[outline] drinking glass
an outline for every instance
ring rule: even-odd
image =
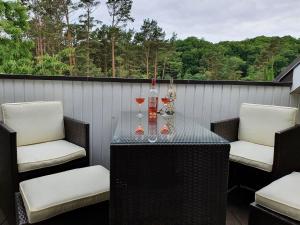
[[[170,98],[166,97],[162,97],[164,98],[161,98],[161,100],[164,106],[164,108],[162,116],[166,116],[169,114],[166,113],[167,109],[167,106],[170,102]]]
[[[142,118],[143,116],[141,109],[141,107],[145,100],[145,98],[139,97],[138,96],[135,100],[139,107],[139,113],[137,115],[138,118]]]
[[[135,134],[138,135],[144,135],[144,129],[142,125],[140,123],[135,130]]]
[[[163,135],[168,135],[169,133],[169,126],[168,128],[167,124],[164,124],[160,130],[160,133]]]

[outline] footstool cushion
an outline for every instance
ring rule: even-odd
[[[50,218],[63,213],[94,204],[96,204],[109,199],[109,171],[105,168],[101,166],[90,166],[92,167],[81,168],[46,176],[41,177],[21,182],[20,185],[20,191],[26,211],[29,223],[36,223]]]
[[[298,221],[300,221],[300,173],[294,172],[274,182],[262,189],[255,193],[255,202],[260,205],[273,211]]]

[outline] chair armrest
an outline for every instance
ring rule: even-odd
[[[288,174],[294,171],[300,171],[300,125],[295,126],[287,129],[276,133],[275,136],[274,157],[273,166],[273,173],[275,178],[278,178]]]
[[[227,140],[231,142],[239,140],[238,139],[238,134],[239,122],[239,118],[234,118],[232,119],[224,120],[211,123],[211,131],[217,134]]]
[[[10,224],[14,224],[15,222],[14,196],[16,181],[16,175],[18,171],[17,168],[17,157],[16,136],[16,132],[11,129],[1,122],[0,123],[0,200],[0,209],[4,214]]]
[[[89,124],[84,122],[67,117],[64,117],[65,137],[66,140],[77,145],[82,147],[85,148],[88,159],[89,157]]]

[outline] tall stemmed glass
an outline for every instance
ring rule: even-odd
[[[161,100],[164,106],[164,108],[162,116],[168,116],[167,112],[168,108],[169,107],[167,107],[170,102],[170,98],[166,97],[162,97],[164,98],[161,98]]]
[[[138,118],[143,118],[143,115],[141,109],[143,102],[144,104],[145,98],[139,97],[138,96],[135,100],[139,107],[139,113],[137,115]]]

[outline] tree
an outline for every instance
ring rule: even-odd
[[[33,0],[5,1],[0,1],[0,73],[22,73],[52,75],[115,76],[135,78],[142,78],[159,77],[166,80],[171,77],[179,79],[248,80],[271,80],[300,55],[300,39],[289,36],[281,37],[271,37],[261,36],[240,41],[226,41],[218,43],[214,43],[195,37],[189,37],[183,40],[178,40],[174,34],[170,39],[165,39],[165,33],[155,20],[145,19],[139,31],[126,28],[127,23],[134,20],[130,14],[132,6],[132,0],[105,0],[113,23],[97,25],[99,21],[95,20],[93,16],[97,11],[100,0]],[[73,11],[78,10],[83,15],[77,16]]]
[[[25,39],[25,34],[29,27],[28,21],[29,17],[28,17],[26,8],[17,2],[5,2],[1,1],[0,4],[0,73],[26,73],[30,74],[32,71],[31,69],[33,66],[31,50],[33,46],[30,40]]]
[[[141,46],[144,50],[144,55],[146,67],[146,72],[147,78],[151,78],[150,77],[149,67],[151,54],[152,54],[152,58],[154,58],[154,66],[155,70],[154,75],[156,78],[157,74],[157,62],[158,50],[161,45],[164,42],[165,34],[160,26],[159,28],[157,21],[148,19],[145,19],[140,29],[140,32],[136,33],[135,38],[135,42],[136,44]]]
[[[80,15],[80,22],[82,25],[84,29],[86,39],[85,40],[86,46],[84,50],[86,53],[86,65],[85,67],[86,71],[86,75],[89,76],[91,75],[90,71],[91,67],[95,67],[91,61],[90,56],[90,37],[92,29],[95,25],[97,23],[99,23],[99,21],[95,20],[92,14],[96,8],[100,3],[100,1],[96,0],[81,0],[81,1],[78,6],[78,7],[83,9],[84,10],[84,14]]]
[[[92,44],[92,48],[96,51],[93,52],[91,57],[93,57],[94,64],[99,66],[100,67],[102,72],[104,73],[103,76],[107,76],[109,75],[109,71],[108,66],[111,62],[110,61],[110,48],[110,27],[107,25],[102,25],[101,27],[96,29],[91,35]]]
[[[73,70],[76,65],[75,54],[75,50],[73,45],[73,41],[72,30],[71,32],[72,27],[70,21],[70,14],[74,11],[78,9],[78,5],[72,2],[72,0],[61,0],[61,2],[63,10],[66,23],[66,34],[65,34],[68,50],[69,65],[70,71],[70,75],[74,74],[73,73]]]
[[[31,19],[30,24],[31,28],[29,31],[29,36],[36,41],[36,54],[38,61],[40,56],[41,57],[46,54],[53,55],[60,51],[64,48],[64,29],[65,25],[64,20],[64,5],[61,0],[54,0],[50,1],[46,0],[22,0],[28,7],[30,11]]]
[[[121,25],[122,26],[126,26],[128,21],[133,23],[134,19],[131,16],[132,0],[109,0],[106,2],[108,9],[109,13],[112,18],[111,29],[111,44],[112,50],[111,48],[112,56],[112,77],[116,77],[115,58],[115,52],[116,34],[119,30]]]

